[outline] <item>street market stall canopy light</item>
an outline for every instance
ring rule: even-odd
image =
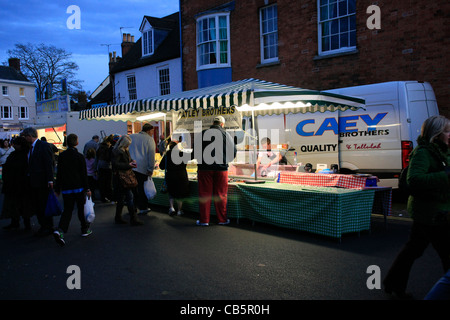
[[[208,87],[145,99],[135,100],[126,103],[103,106],[86,110],[80,111],[80,119],[95,120],[136,121],[138,117],[151,113],[166,113],[174,111],[203,108],[201,109],[237,106],[244,116],[249,115],[265,115],[286,113],[303,113],[326,112],[364,109],[365,102],[363,99],[284,85],[256,79],[247,79]]]

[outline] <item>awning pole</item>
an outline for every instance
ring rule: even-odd
[[[254,153],[253,157],[255,174],[255,182],[257,179],[257,144],[259,140],[258,132],[256,131],[255,122],[254,111],[252,108],[252,129],[254,129],[255,133],[256,141],[254,144]]]

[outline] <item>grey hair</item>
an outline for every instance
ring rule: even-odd
[[[435,115],[437,116],[432,116],[425,120],[422,126],[421,131],[421,135],[425,140],[429,142],[433,142],[442,133],[446,130],[446,127],[450,127],[450,120],[448,119],[444,116],[440,115]]]
[[[124,150],[130,145],[132,141],[130,137],[127,135],[123,135],[114,146],[114,149],[119,149]]]

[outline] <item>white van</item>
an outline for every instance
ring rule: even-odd
[[[423,121],[431,116],[439,114],[437,103],[432,87],[429,83],[417,81],[397,81],[328,90],[326,92],[362,98],[366,100],[366,110],[315,113],[262,116],[258,116],[258,123],[259,137],[270,136],[275,143],[287,143],[291,150],[285,154],[290,164],[294,164],[294,156],[300,164],[311,163],[316,170],[318,164],[325,165],[330,168],[332,164],[338,164],[341,173],[366,173],[375,175],[380,179],[379,186],[398,187],[398,178],[402,169],[407,163],[407,159],[410,152],[415,146]],[[274,139],[273,134],[275,128],[282,128]]]

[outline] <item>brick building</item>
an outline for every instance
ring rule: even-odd
[[[416,80],[430,82],[435,92],[441,113],[450,118],[450,60],[446,57],[450,42],[449,31],[450,2],[446,0],[430,1],[423,0],[373,1],[339,0],[227,0],[181,0],[180,4],[182,40],[183,80],[184,91],[210,85],[249,78],[253,78],[305,88],[320,90],[398,80]],[[381,29],[368,29],[367,20],[381,22]],[[375,12],[367,10],[370,5],[375,5],[380,9],[379,20],[369,20],[377,17]]]

